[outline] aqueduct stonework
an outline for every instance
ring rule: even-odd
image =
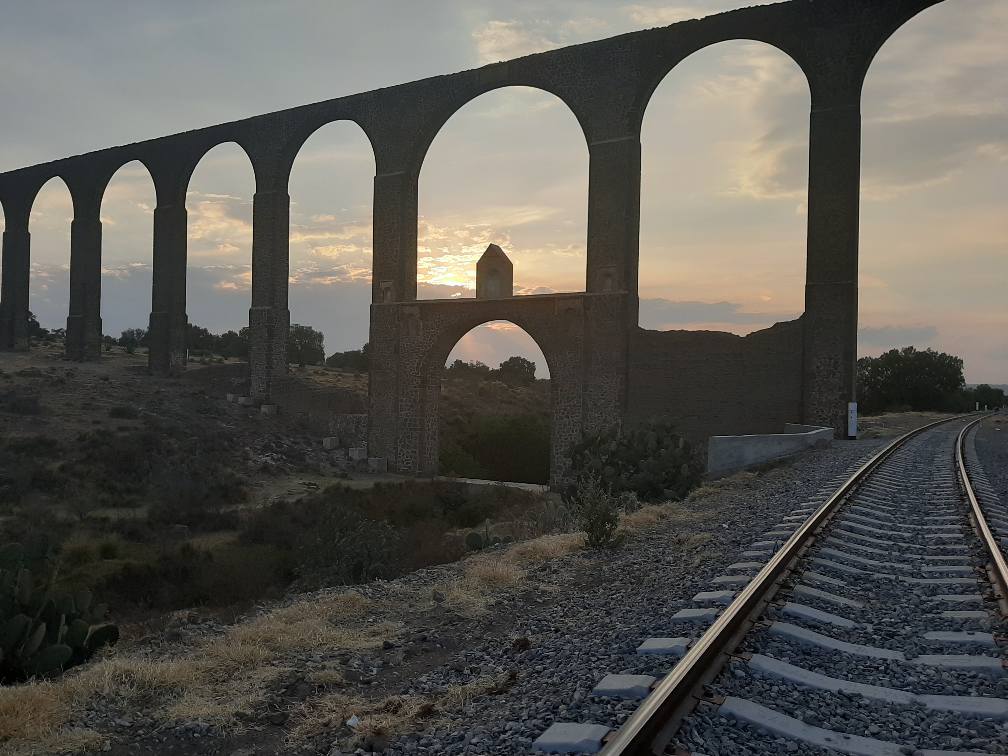
[[[150,171],[156,189],[149,368],[167,374],[185,367],[186,189],[198,161],[215,145],[234,141],[247,152],[254,169],[250,374],[253,395],[262,401],[277,392],[287,369],[289,174],[300,147],[321,125],[342,119],[356,122],[367,135],[375,152],[369,451],[402,472],[431,472],[436,468],[438,375],[452,346],[471,326],[504,318],[524,327],[542,347],[554,379],[553,476],[562,469],[567,447],[584,429],[665,416],[694,436],[764,431],[792,421],[827,424],[842,432],[847,402],[854,398],[862,83],[873,57],[888,38],[910,18],[941,0],[793,0],[721,14],[515,59],[470,70],[81,155],[0,174],[0,200],[4,213],[0,348],[27,349],[30,254],[29,216],[36,194],[51,177],[60,176],[70,189],[73,205],[66,353],[73,359],[97,358],[101,339],[101,201],[108,182],[120,166],[137,159]],[[652,332],[639,329],[637,288],[642,118],[649,99],[661,80],[690,53],[736,38],[764,42],[788,54],[806,74],[811,96],[805,313],[799,319],[744,337],[708,332]],[[590,154],[586,286],[582,293],[475,300],[417,301],[417,186],[423,158],[442,125],[463,105],[488,90],[525,85],[555,94],[574,112],[584,132]]]

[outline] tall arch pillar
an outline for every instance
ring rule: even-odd
[[[857,345],[860,152],[861,137],[860,90],[852,81],[832,90],[836,93],[825,102],[813,104],[810,120],[807,259],[803,337],[803,422],[833,427],[838,436],[846,435],[846,406],[855,396]]]
[[[253,199],[252,300],[249,314],[250,380],[252,397],[260,401],[268,401],[278,381],[282,381],[287,373],[287,345],[290,327],[289,298],[289,218],[290,198],[288,193],[286,177],[268,183],[265,189],[258,187]]]
[[[379,168],[374,181],[372,301],[370,319],[369,352],[369,455],[387,458],[396,469],[416,470],[417,456],[404,451],[399,439],[402,434],[412,437],[418,433],[415,420],[401,405],[400,396],[405,389],[400,384],[411,379],[404,374],[400,358],[401,339],[410,339],[408,329],[416,327],[410,311],[403,311],[396,303],[415,301],[417,291],[416,270],[418,194],[418,172],[412,169],[390,170]]]
[[[101,283],[102,227],[100,216],[101,193],[95,188],[88,185],[81,186],[71,181],[70,186],[74,199],[74,217],[71,223],[70,266],[70,298],[66,329],[66,355],[69,359],[81,361],[99,359],[101,352],[102,333],[101,306]]]
[[[585,322],[583,431],[590,433],[621,425],[626,407],[630,331],[636,326],[638,308],[637,285],[639,253],[641,160],[640,130],[617,137],[597,140],[590,143],[586,288],[582,316]]]
[[[28,323],[30,272],[30,239],[29,226],[30,202],[9,201],[4,203],[5,217],[5,228],[2,238],[2,289],[0,293],[0,349],[26,351],[29,347]]]
[[[186,339],[187,322],[186,303],[187,250],[187,213],[183,195],[167,199],[159,198],[154,211],[152,305],[149,321],[148,341],[149,345],[148,366],[151,373],[158,375],[177,375],[185,369],[187,356]]]

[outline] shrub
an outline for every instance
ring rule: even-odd
[[[343,352],[337,352],[329,356],[325,361],[326,366],[356,372],[367,372],[369,367],[369,344],[365,343],[360,350],[350,350]]]
[[[30,570],[24,568],[25,550],[21,544],[10,543],[0,547],[0,626],[3,630],[0,646],[0,683],[20,682],[31,677],[57,674],[65,668],[85,662],[98,648],[118,641],[119,631],[115,625],[104,623],[108,607],[93,604],[90,591],[80,591],[72,595],[53,595],[47,586],[43,588]]]
[[[618,500],[596,475],[588,474],[581,477],[577,482],[574,492],[570,497],[571,506],[577,514],[577,520],[580,527],[586,534],[586,545],[590,548],[607,548],[617,545],[616,533],[619,520],[619,507]]]
[[[643,501],[683,498],[700,480],[701,467],[695,454],[684,438],[675,433],[670,424],[655,423],[621,432],[613,429],[583,438],[572,450],[570,473],[575,481],[586,475],[597,477],[608,490],[615,494],[632,491]],[[571,484],[569,493],[575,488]]]
[[[41,414],[41,406],[38,394],[33,392],[25,392],[15,388],[7,391],[0,395],[0,410],[13,414],[27,416]]]
[[[547,418],[530,414],[474,416],[467,424],[464,437],[454,437],[448,433],[440,457],[441,474],[475,478],[532,483],[547,483],[549,474],[550,448],[550,430]]]

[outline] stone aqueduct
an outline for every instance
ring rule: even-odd
[[[101,200],[112,175],[124,164],[138,159],[150,171],[156,191],[149,367],[153,373],[172,374],[185,364],[187,185],[198,162],[213,146],[234,141],[248,154],[254,169],[250,369],[251,392],[261,402],[280,393],[287,369],[289,177],[298,149],[321,126],[337,120],[352,120],[366,132],[375,153],[369,454],[386,458],[394,471],[428,473],[437,468],[437,408],[441,370],[454,343],[472,327],[491,320],[513,320],[537,341],[549,363],[554,389],[552,477],[562,474],[569,445],[585,430],[665,416],[692,434],[764,432],[794,421],[831,425],[842,433],[847,402],[853,399],[856,351],[861,86],[874,55],[899,26],[939,0],[791,0],[541,53],[465,71],[81,155],[0,174],[0,200],[4,214],[0,348],[27,349],[30,254],[29,215],[36,194],[50,178],[62,177],[73,199],[66,353],[75,360],[98,358],[101,341]],[[638,328],[638,249],[642,118],[649,99],[661,80],[688,55],[719,42],[740,39],[764,42],[790,55],[807,77],[811,95],[805,314],[744,338],[725,333],[645,330]],[[587,264],[585,292],[475,300],[416,300],[418,176],[428,147],[447,120],[466,103],[487,91],[510,86],[531,86],[556,95],[571,109],[582,127],[589,151]]]

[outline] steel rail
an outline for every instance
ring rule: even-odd
[[[912,438],[939,425],[963,419],[966,414],[929,423],[899,437],[877,453],[848,478],[791,536],[685,654],[673,668],[654,688],[618,731],[607,738],[598,756],[660,756],[683,720],[702,699],[702,687],[716,677],[742,639],[758,618],[814,539],[834,514],[842,501],[860,485],[872,472]]]
[[[1000,610],[1003,616],[1008,617],[1008,564],[985,518],[982,508],[971,483],[965,461],[964,449],[967,433],[986,418],[982,417],[965,426],[958,436],[955,453],[957,465],[964,489],[970,503],[970,518],[974,528],[987,550],[990,560],[987,571],[995,591]]]

